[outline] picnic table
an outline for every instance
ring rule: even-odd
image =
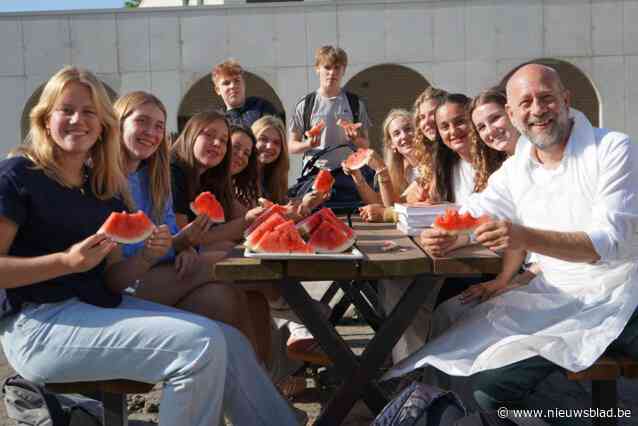
[[[216,264],[215,279],[227,281],[268,281],[277,283],[283,296],[333,362],[336,370],[343,382],[326,406],[314,425],[339,425],[358,399],[362,398],[373,412],[379,412],[388,401],[387,396],[375,382],[381,373],[382,365],[428,295],[428,280],[419,280],[412,283],[394,309],[387,316],[359,356],[355,355],[330,322],[322,316],[320,311],[300,282],[333,280],[366,281],[387,278],[402,278],[425,274],[440,277],[501,272],[501,259],[490,251],[479,246],[464,247],[443,258],[432,258],[420,247],[420,242],[405,235],[396,229],[395,224],[381,223],[366,223],[357,218],[352,218],[352,225],[357,235],[356,245],[365,257],[359,260],[302,260],[298,259],[278,260],[266,260],[244,257],[242,246],[236,247],[225,260]],[[398,245],[394,250],[383,251],[384,243],[392,240]]]

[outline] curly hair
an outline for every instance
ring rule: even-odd
[[[428,101],[435,101],[439,106],[447,94],[445,90],[429,86],[416,99],[413,106],[413,112],[415,131],[415,141],[418,146],[422,147],[422,164],[419,170],[421,178],[422,184],[426,185],[433,180],[433,155],[434,147],[437,141],[431,141],[424,135],[419,126],[418,117],[418,112],[421,105]]]
[[[463,94],[455,93],[446,95],[439,107],[448,104],[455,104],[464,108],[469,130],[471,164],[475,172],[473,192],[480,192],[486,187],[489,176],[501,166],[503,159],[499,152],[491,149],[484,144],[479,142],[479,138],[470,122],[469,109],[471,99]],[[461,159],[459,155],[442,142],[441,135],[437,136],[438,142],[434,147],[433,156],[434,171],[433,176],[433,183],[431,188],[434,193],[434,197],[443,201],[455,202],[453,187],[453,170]]]
[[[258,164],[256,146],[256,140],[252,131],[244,126],[232,125],[230,128],[230,137],[232,143],[232,136],[237,133],[241,133],[247,136],[251,142],[251,152],[246,167],[241,171],[232,177],[234,193],[237,200],[246,207],[255,207],[260,191],[259,184],[260,180],[258,168]]]

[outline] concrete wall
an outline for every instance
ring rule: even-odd
[[[638,107],[638,0],[560,0],[382,1],[361,0],[357,1],[315,1],[303,3],[242,4],[180,8],[0,14],[0,126],[4,131],[0,146],[0,153],[4,153],[20,141],[20,118],[28,98],[55,71],[64,64],[78,64],[93,69],[115,92],[122,93],[135,89],[149,90],[158,95],[168,106],[170,130],[175,130],[178,107],[182,98],[191,86],[208,73],[212,65],[230,56],[237,58],[250,71],[268,82],[278,94],[290,117],[295,101],[318,84],[312,65],[314,48],[326,44],[337,44],[346,49],[351,60],[344,81],[369,67],[385,63],[401,64],[418,72],[433,85],[473,95],[482,88],[494,84],[513,66],[530,59],[555,58],[573,64],[589,76],[599,93],[601,124],[638,136],[638,120],[631,120]]]

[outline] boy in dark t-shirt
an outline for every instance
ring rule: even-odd
[[[226,115],[231,124],[235,125],[239,125],[250,128],[255,121],[265,115],[272,115],[277,116],[285,122],[285,114],[279,111],[268,101],[259,97],[246,97],[246,87],[242,68],[238,61],[230,59],[218,65],[213,68],[211,75],[215,93],[223,98]]]

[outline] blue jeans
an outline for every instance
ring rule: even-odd
[[[27,305],[20,313],[0,321],[0,339],[9,362],[20,375],[35,382],[66,382],[126,379],[149,383],[164,382],[160,416],[160,426],[217,426],[221,419],[223,409],[235,425],[295,425],[295,418],[287,404],[279,395],[258,363],[248,342],[237,330],[196,315],[125,295],[122,305],[113,309],[100,308],[74,299],[54,304]]]

